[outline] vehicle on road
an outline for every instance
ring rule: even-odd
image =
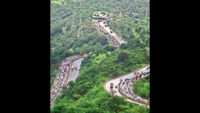
[[[66,65],[65,67],[64,65],[64,72],[67,68]]]
[[[93,18],[100,19],[105,19],[107,16],[107,12],[105,13],[103,13],[95,11],[93,14]]]
[[[147,100],[150,105],[150,98],[147,99],[149,100]]]
[[[83,53],[79,53],[81,54],[79,55],[83,57],[84,54]]]
[[[113,90],[113,83],[110,83],[110,90]]]

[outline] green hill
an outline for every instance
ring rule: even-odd
[[[54,106],[51,110],[52,113],[97,113],[95,112],[108,113],[118,112],[125,113],[131,112],[140,113],[150,113],[149,108],[144,107],[124,101],[122,98],[112,97],[103,89],[103,84],[105,80],[131,71],[149,63],[149,36],[150,32],[149,27],[149,6],[148,8],[149,1],[143,0],[122,0],[112,0],[108,1],[104,0],[101,1],[97,0],[75,0],[55,1],[51,1],[51,19],[50,23],[51,29],[50,28],[51,52],[51,62],[50,66],[51,72],[51,86],[56,76],[55,68],[57,69],[64,58],[82,53],[94,52],[94,55],[87,56],[82,62],[82,69],[80,75],[76,80],[76,83],[70,82],[70,86],[74,86],[63,92],[56,100]],[[110,45],[106,37],[100,34],[92,25],[92,13],[95,11],[108,12],[110,17],[114,20],[108,20],[108,25],[112,30],[118,34],[120,32],[120,36],[128,42],[127,45],[123,45],[118,49]],[[127,57],[121,59],[120,54],[127,54]],[[114,18],[119,18],[121,12],[122,18],[119,22]],[[140,20],[135,20],[136,17]]]

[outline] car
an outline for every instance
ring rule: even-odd
[[[115,85],[115,88],[117,88],[117,85]]]

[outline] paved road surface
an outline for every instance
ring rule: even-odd
[[[68,76],[69,76],[66,72],[62,72],[64,73],[57,74],[56,79],[54,82],[53,87],[51,89],[51,94],[50,105],[51,103],[50,107],[53,107],[54,103],[54,101],[57,99],[55,98],[61,94],[61,88],[62,90],[61,86],[64,86],[65,81],[66,81]],[[63,68],[64,64],[70,63],[70,65],[70,67],[67,66],[67,71],[68,73],[70,68],[71,70],[71,61],[70,59],[77,59],[76,55],[75,57],[74,55],[73,58],[72,57],[68,58],[67,58],[68,61],[64,63],[65,62],[62,62],[66,60],[65,58],[65,60],[62,61],[59,71],[64,71]],[[79,59],[73,62],[73,64],[76,68],[77,65],[78,69],[80,68],[80,64],[83,59],[82,57],[81,59]],[[78,73],[76,72],[78,71],[72,71],[72,73],[76,73],[75,72],[77,73],[75,76],[71,76],[71,78],[69,79],[75,80],[79,74],[80,72]],[[63,80],[60,78],[64,77]],[[54,90],[56,91],[58,92],[54,92]]]
[[[103,30],[104,29],[112,36],[121,44],[123,43],[127,43],[125,41],[118,36],[115,32],[111,33],[110,32],[110,28],[109,27],[105,27],[103,23],[104,22],[99,22],[99,24],[102,28],[103,26]]]
[[[79,76],[80,72],[81,71],[78,71],[80,68],[81,63],[83,59],[82,57],[81,59],[79,59],[73,62],[72,66],[77,67],[78,68],[76,72],[75,68],[73,71],[71,70],[69,75],[68,82],[72,81],[71,80],[75,81],[75,79]]]
[[[99,31],[100,31],[100,29],[107,32],[109,34],[105,35],[105,34],[101,32],[105,37],[106,35],[106,37],[110,43],[114,46],[115,44],[115,47],[119,47],[122,43],[128,44],[122,39],[113,31],[113,33],[110,33],[110,29],[107,25],[107,27],[104,26],[103,22],[107,22],[106,23],[108,22],[104,20],[105,21],[99,22],[97,21],[99,20],[96,20],[92,22],[95,22],[93,24],[95,28]]]
[[[133,77],[134,72],[129,74],[128,74],[124,76],[113,79],[109,81],[105,84],[105,88],[109,93],[110,91],[110,83],[113,83],[114,86],[119,84],[120,80],[120,78],[125,79],[132,77]],[[140,72],[145,70],[147,66],[148,67],[150,65],[148,65],[143,68],[135,72]],[[115,88],[113,89],[117,91],[116,95],[120,95],[118,96],[122,95],[118,92],[117,88]]]
[[[127,76],[119,77],[123,79],[129,78],[134,76],[134,73],[131,73],[126,75]],[[143,71],[144,72],[146,70],[146,67],[145,68],[143,68],[137,71],[137,72],[142,72]],[[142,76],[143,79],[143,76]],[[147,66],[148,67],[148,66]]]
[[[115,88],[115,85],[118,85],[120,82],[121,77],[123,79],[125,79],[133,77],[134,72],[138,72],[145,71],[146,68],[150,66],[151,65],[148,65],[140,69],[129,74],[123,75],[125,76],[120,77],[107,81],[104,85],[104,89],[108,91],[109,93],[110,91],[110,83],[113,83],[114,86],[113,89],[114,90],[117,92],[113,94],[117,96],[122,96],[118,90],[118,88]],[[127,98],[126,97],[126,101],[128,101],[134,103],[139,103],[137,102],[133,101]],[[141,102],[140,105],[142,105]],[[148,108],[149,106],[150,105],[147,106]],[[144,77],[143,75],[142,78]],[[143,105],[145,106],[147,105]]]

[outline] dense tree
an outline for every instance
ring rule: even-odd
[[[128,59],[128,57],[127,53],[121,53],[118,57],[118,61],[125,61],[123,60]]]
[[[130,72],[130,71],[140,67],[145,64],[149,63],[149,45],[150,47],[149,36],[150,32],[149,27],[149,0],[122,0],[104,1],[104,2],[97,0],[71,0],[69,1],[61,1],[61,5],[59,2],[51,2],[51,11],[50,18],[51,16],[50,27],[51,53],[50,69],[51,67],[51,86],[56,77],[56,72],[53,70],[58,68],[61,62],[64,58],[82,53],[94,52],[94,56],[90,55],[82,60],[82,69],[79,77],[77,77],[76,82],[68,82],[69,88],[63,87],[63,92],[56,100],[54,107],[51,111],[53,113],[91,113],[105,113],[121,112],[126,113],[130,112],[141,113],[145,113],[149,112],[149,108],[142,107],[135,104],[129,103],[118,97],[113,97],[103,89],[103,83],[111,77],[115,77],[124,73]],[[118,18],[121,12],[123,19],[117,21],[114,19],[108,22],[108,26],[122,38],[128,43],[126,44],[122,44],[120,48],[116,48],[108,45],[111,43],[93,27],[91,22],[93,18],[91,18],[93,11],[108,11],[110,18]],[[139,87],[135,86],[136,93],[144,97],[148,97],[149,87],[146,83],[141,81],[142,83],[134,83],[139,86]],[[84,34],[77,37],[79,26]],[[66,33],[62,32],[62,27],[66,27]],[[80,19],[82,16],[82,22],[80,25]],[[83,1],[81,7],[80,5],[80,1]],[[140,20],[134,20],[135,17]],[[140,84],[142,88],[139,91]]]
[[[150,85],[149,87],[149,81],[145,80],[147,79],[142,78],[141,80],[136,82],[133,86],[134,88],[133,87],[133,92],[137,95],[141,96],[141,97],[146,99],[150,98],[150,90],[149,92],[150,88],[149,89]]]

